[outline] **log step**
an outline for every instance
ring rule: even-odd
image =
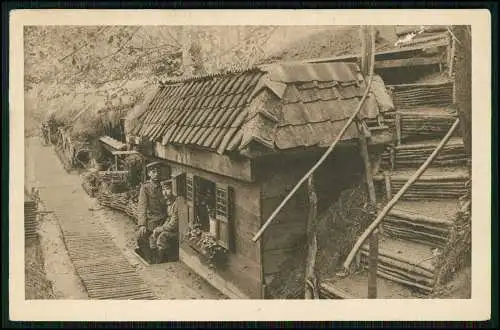
[[[363,271],[344,278],[333,277],[323,280],[320,284],[320,297],[324,299],[367,299],[368,279],[368,275],[367,271]],[[418,298],[422,295],[408,287],[382,277],[377,277],[377,298],[382,299],[407,299]]]
[[[439,138],[445,135],[458,115],[455,109],[447,107],[416,107],[412,108],[401,105],[397,111],[386,115],[388,117],[383,121],[390,126],[395,128],[399,135],[400,139],[407,139],[427,137],[435,138]],[[455,136],[459,136],[457,132]]]
[[[435,267],[434,262],[436,257],[432,253],[433,248],[427,245],[415,242],[385,236],[381,236],[379,241],[378,274],[380,276],[421,291],[427,293],[433,290],[434,285]],[[364,268],[368,267],[369,245],[365,244],[361,250],[361,263]]]
[[[381,154],[382,167],[386,169],[407,168],[415,168],[421,166],[432,152],[435,150],[440,141],[438,140],[432,140],[428,141],[406,142],[398,146],[389,146],[385,152]],[[432,167],[445,166],[464,166],[467,161],[463,142],[461,138],[454,137],[447,143],[431,164]]]
[[[452,199],[456,199],[467,193],[466,184],[469,178],[467,168],[453,167],[442,168],[428,168],[417,181],[410,186],[401,199],[403,200]],[[389,198],[389,196],[397,193],[414,173],[416,169],[401,169],[385,173],[387,176],[387,181],[384,174],[378,174],[374,176],[377,191],[379,196],[385,196],[382,198]]]
[[[452,225],[458,211],[458,200],[452,200],[428,201],[401,201],[388,213],[383,222],[384,233],[388,234],[394,237],[405,239],[418,242],[434,247],[443,247],[446,243]]]

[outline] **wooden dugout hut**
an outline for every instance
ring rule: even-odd
[[[252,242],[253,236],[296,183],[317,160],[334,139],[355,109],[366,88],[366,82],[356,63],[294,63],[271,65],[247,70],[167,82],[160,87],[129,133],[128,142],[133,144],[143,140],[141,151],[163,160],[174,178],[174,187],[180,199],[180,260],[225,294],[234,298],[267,298],[266,288],[285,261],[294,257],[294,253],[304,245],[308,207],[308,198],[305,189],[300,190],[289,202],[258,242]],[[346,184],[363,173],[363,163],[357,147],[358,128],[353,124],[346,132],[339,147],[315,175],[320,212],[326,208]],[[204,263],[201,254],[183,238],[183,234],[198,216],[200,196],[213,196],[207,200],[215,212],[217,242],[229,251],[227,262],[223,267],[212,268]],[[393,138],[386,126],[381,125],[379,120],[383,112],[393,110],[392,101],[385,91],[384,82],[376,76],[370,93],[361,113],[363,131],[371,147],[385,144]]]

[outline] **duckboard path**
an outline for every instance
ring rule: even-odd
[[[75,267],[76,271],[88,293],[89,299],[138,300],[154,300],[159,299],[149,288],[113,241],[112,237],[93,212],[86,198],[86,194],[82,188],[77,174],[68,174],[51,147],[44,146],[36,139],[26,140],[28,149],[26,153],[27,161],[34,163],[29,168],[33,171],[31,177],[36,179],[35,185],[39,190],[40,199],[44,208],[48,211],[52,211],[60,226],[63,235],[63,239],[70,258]]]

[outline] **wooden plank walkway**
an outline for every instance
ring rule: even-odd
[[[60,225],[63,235],[64,242],[77,273],[86,289],[90,299],[149,300],[158,299],[136,272],[113,241],[111,236],[97,217],[89,208],[88,199],[80,184],[78,174],[68,174],[51,148],[42,146],[38,140],[30,141],[32,151],[29,156],[37,165],[33,167],[41,199],[46,210],[53,211]]]

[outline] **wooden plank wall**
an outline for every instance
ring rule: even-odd
[[[234,250],[230,255],[227,269],[216,271],[219,276],[228,281],[251,298],[260,298],[261,292],[261,272],[260,247],[261,243],[254,243],[250,240],[260,227],[260,188],[258,184],[254,183],[249,183],[178,164],[172,164],[172,174],[175,175],[181,173],[190,173],[215,182],[227,184],[233,188],[234,206],[234,211],[232,219],[234,228]],[[182,235],[186,231],[188,222],[185,200],[181,198],[181,204],[179,228],[182,242]],[[184,243],[181,243],[181,248],[187,253],[192,256],[194,252],[191,248]]]

